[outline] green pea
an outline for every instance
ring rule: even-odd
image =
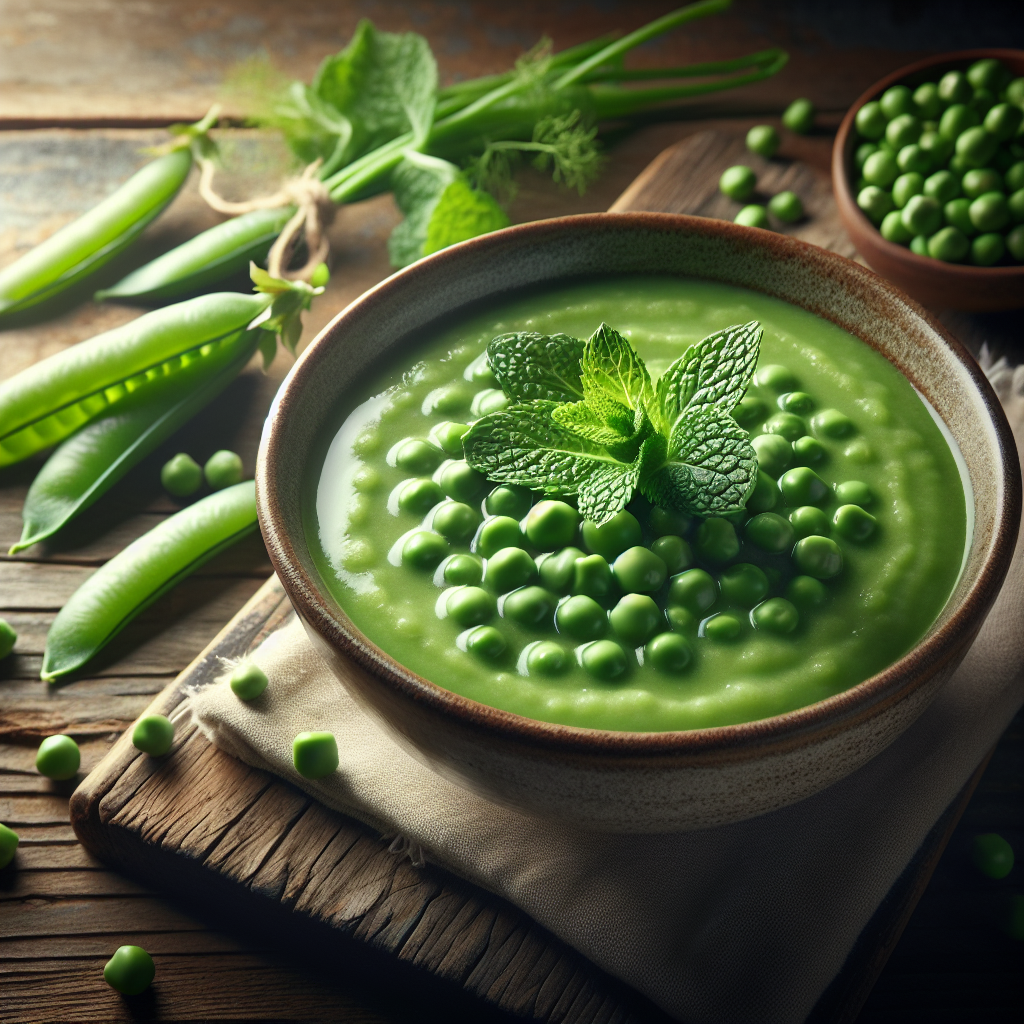
[[[989,192],[978,197],[971,202],[969,209],[969,214],[971,222],[977,231],[983,233],[1001,230],[1009,224],[1010,220],[1009,206],[1004,195],[999,192]]]
[[[422,475],[428,475],[434,472],[442,460],[442,453],[437,447],[422,439],[411,438],[400,442],[394,450],[394,463],[400,469],[411,474]]]
[[[698,617],[714,605],[719,594],[713,577],[703,569],[690,569],[674,577],[670,585],[668,595],[668,604],[682,607]]]
[[[644,651],[645,663],[650,663],[658,671],[668,674],[678,674],[684,672],[692,662],[692,651],[686,639],[677,633],[668,632],[657,635],[647,643]]]
[[[480,514],[473,508],[465,503],[450,501],[439,506],[434,513],[430,524],[433,529],[452,543],[466,543],[473,537],[481,520]]]
[[[751,204],[743,207],[734,217],[734,223],[750,227],[764,229],[770,229],[770,225],[765,207],[757,204]]]
[[[854,164],[858,171],[863,171],[863,167],[866,161],[873,153],[878,152],[878,146],[872,142],[866,142],[859,145],[854,153]]]
[[[1009,166],[1005,172],[1004,177],[1005,185],[1008,192],[1012,193],[1024,188],[1024,160],[1019,160]]]
[[[971,858],[976,868],[990,878],[1001,879],[1007,876],[1014,866],[1014,853],[1010,844],[998,833],[987,833],[975,836],[972,843]]]
[[[446,540],[438,534],[428,531],[417,531],[409,536],[405,541],[402,548],[401,561],[403,565],[408,565],[420,569],[434,569],[448,553],[449,546]]]
[[[783,517],[771,512],[767,512],[756,516],[749,520],[745,526],[745,535],[747,539],[764,550],[771,552],[780,552],[788,550],[792,545],[795,539],[795,532],[793,526]]]
[[[950,141],[954,141],[966,130],[980,124],[980,118],[975,110],[961,102],[951,105],[943,114],[939,123],[939,134]]]
[[[434,426],[430,432],[429,439],[436,444],[448,455],[458,457],[463,456],[463,446],[462,439],[469,429],[468,425],[460,422],[444,421]]]
[[[735,557],[739,551],[739,542],[732,524],[728,520],[718,517],[710,517],[704,521],[698,529],[695,545],[698,556],[709,562],[724,563]]]
[[[929,159],[931,167],[940,167],[948,160],[954,149],[954,142],[943,135],[937,130],[925,130],[922,134],[917,144]]]
[[[801,506],[790,513],[789,519],[794,529],[796,536],[800,538],[815,535],[828,536],[830,529],[828,517],[822,510],[813,506]]]
[[[470,585],[474,586],[480,584],[483,578],[483,565],[479,557],[464,553],[457,553],[445,560],[441,568],[441,576],[444,582],[453,586]]]
[[[968,102],[973,94],[973,89],[965,74],[960,71],[948,71],[940,80],[938,86],[938,93],[941,100],[948,104],[962,104]]]
[[[865,509],[874,502],[874,494],[867,484],[858,480],[848,480],[837,485],[835,489],[836,497],[840,504],[849,504],[858,505]]]
[[[423,515],[444,499],[445,494],[440,485],[428,477],[409,480],[402,485],[398,495],[398,506],[403,511],[418,515]]]
[[[795,223],[804,217],[804,210],[802,200],[793,192],[788,190],[779,193],[772,197],[768,203],[768,211],[784,223]]]
[[[720,578],[721,595],[726,601],[749,608],[757,604],[766,597],[769,589],[769,582],[764,572],[753,564],[741,563],[724,569]]]
[[[960,155],[955,152],[948,162],[949,169],[954,173],[963,176],[969,170],[975,166]]]
[[[661,612],[654,600],[648,595],[632,593],[622,597],[608,615],[608,620],[617,637],[630,647],[640,647],[658,630],[662,622]]]
[[[1004,66],[997,58],[983,58],[974,62],[967,70],[966,76],[970,84],[976,89],[984,88],[994,92],[1001,90],[1009,79],[1009,74]]]
[[[179,453],[166,462],[161,470],[160,476],[162,487],[175,497],[186,497],[196,492],[202,484],[203,478],[203,470],[187,453]]]
[[[923,130],[920,120],[912,114],[906,113],[898,116],[889,122],[886,128],[885,138],[897,153],[903,147],[917,142]]]
[[[961,186],[956,177],[947,170],[939,170],[925,179],[923,187],[924,194],[933,198],[938,202],[944,204],[955,198],[960,194]]]
[[[667,568],[665,562],[650,549],[637,545],[626,550],[616,558],[613,564],[613,573],[617,581],[625,592],[651,593],[661,588],[667,577]]]
[[[64,735],[54,735],[43,740],[38,749],[35,762],[37,770],[43,775],[51,779],[61,781],[72,778],[79,770],[81,758],[77,743],[71,737]]]
[[[969,103],[978,113],[983,118],[996,105],[997,99],[995,95],[990,91],[986,89],[976,89],[974,95]]]
[[[828,438],[839,439],[849,436],[855,432],[856,427],[852,420],[840,411],[833,409],[826,409],[815,415],[812,419],[812,426],[815,432]]]
[[[797,388],[798,382],[792,371],[786,366],[779,364],[768,364],[759,368],[755,374],[755,383],[759,386],[769,388],[779,393],[792,391]]]
[[[780,435],[791,442],[807,433],[806,426],[801,417],[789,412],[780,412],[769,418],[764,427],[765,431],[770,434]]]
[[[267,675],[253,661],[245,660],[232,671],[229,680],[230,689],[240,700],[249,701],[255,699],[263,693],[267,687],[269,682]]]
[[[585,557],[583,552],[579,549],[574,547],[568,547],[542,558],[538,563],[538,567],[541,585],[553,592],[559,594],[569,593],[573,586],[576,560]]]
[[[971,199],[976,198],[985,193],[995,191],[1003,191],[1004,185],[1003,176],[993,168],[973,168],[964,174],[961,185],[964,195]]]
[[[860,190],[857,196],[857,205],[874,225],[880,225],[886,215],[893,210],[894,206],[890,193],[882,189],[890,186],[879,187],[869,183],[868,186]]]
[[[894,156],[887,151],[879,150],[865,161],[863,169],[863,176],[868,183],[883,189],[889,189],[900,173],[898,164]]]
[[[828,593],[823,583],[814,577],[803,575],[799,575],[790,580],[785,593],[786,599],[799,609],[808,612],[820,607],[825,603]]]
[[[470,407],[471,415],[478,418],[509,406],[509,400],[502,390],[494,388],[488,388],[480,391],[474,396]]]
[[[576,509],[564,502],[556,500],[545,500],[532,507],[526,517],[525,533],[531,543],[539,550],[550,551],[567,546],[575,539],[579,516]]]
[[[559,604],[555,614],[555,624],[558,632],[569,636],[578,641],[587,641],[597,639],[604,635],[608,627],[608,617],[603,609],[593,598],[583,595],[576,595],[569,598]]]
[[[381,477],[377,470],[370,466],[363,464],[352,474],[352,484],[355,490],[360,493],[371,493],[379,488],[381,484]]]
[[[908,244],[912,237],[911,233],[904,227],[899,210],[892,210],[884,217],[879,228],[881,234],[886,240],[894,243],[904,245]]]
[[[530,555],[520,547],[507,547],[500,550],[487,560],[484,581],[495,590],[503,593],[520,587],[534,581],[537,575],[537,567]]]
[[[927,82],[918,86],[913,93],[913,102],[916,108],[924,118],[933,120],[938,118],[945,104],[940,96],[937,84],[932,82]]]
[[[797,464],[807,466],[816,465],[826,460],[827,456],[827,451],[821,443],[812,437],[806,436],[799,439],[793,443],[794,455]]]
[[[487,621],[495,614],[496,606],[494,597],[480,586],[461,586],[450,591],[445,602],[445,607],[449,616],[458,624],[465,627],[478,625]]]
[[[490,557],[500,550],[510,547],[522,547],[525,541],[519,522],[507,515],[498,515],[485,521],[475,540],[475,551],[484,557]]]
[[[151,956],[141,947],[134,945],[121,945],[103,968],[103,976],[108,985],[119,993],[130,996],[139,995],[150,986],[155,976],[155,965]]]
[[[947,225],[955,228],[967,238],[977,233],[971,220],[969,212],[971,200],[961,197],[947,202],[944,207],[944,218]]]
[[[781,494],[774,479],[763,471],[759,469],[754,488],[747,500],[747,510],[753,513],[765,512],[775,507],[781,498]]]
[[[924,188],[924,177],[919,173],[911,172],[900,175],[893,184],[892,194],[895,205],[900,209],[904,208],[912,197],[923,194]]]
[[[855,123],[858,133],[864,138],[871,140],[877,140],[883,137],[888,120],[878,101],[870,101],[862,106],[858,111],[855,117]]]
[[[887,119],[891,120],[902,114],[915,113],[917,109],[910,89],[906,85],[899,84],[889,87],[881,96],[878,102]]]
[[[957,138],[955,149],[957,154],[970,166],[976,168],[984,167],[991,161],[998,147],[998,140],[982,126],[976,126],[967,129]]]
[[[323,731],[312,731],[299,733],[293,741],[293,764],[298,774],[307,779],[314,780],[321,779],[335,772],[339,765],[339,754],[336,738],[332,733]]]
[[[511,619],[527,626],[542,628],[552,623],[557,601],[557,597],[539,586],[529,586],[506,595],[499,606],[502,616]]]
[[[754,396],[746,396],[735,406],[732,414],[737,423],[744,427],[749,427],[762,420],[767,411],[767,404],[762,400]]]
[[[446,495],[460,502],[469,502],[479,497],[486,484],[485,477],[462,460],[457,460],[451,462],[441,470],[439,482]]]
[[[156,714],[145,716],[138,721],[132,732],[132,743],[139,750],[151,756],[158,757],[167,754],[173,745],[175,729],[174,725],[166,716]]]
[[[665,563],[669,575],[674,575],[691,566],[693,562],[692,552],[688,543],[680,537],[671,535],[665,535],[655,540],[651,545],[651,551]]]
[[[680,632],[695,633],[698,623],[698,617],[693,615],[689,610],[679,605],[667,605],[664,614],[670,629]]]
[[[786,472],[779,480],[779,485],[785,502],[789,507],[812,505],[819,503],[830,494],[828,487],[814,471],[807,467],[796,467]]]
[[[787,634],[795,630],[799,622],[799,612],[792,602],[783,598],[776,597],[766,600],[752,609],[750,616],[750,620],[755,629],[762,630],[778,634]]]
[[[464,412],[473,400],[474,396],[466,384],[457,383],[446,385],[434,390],[428,395],[423,404],[422,410],[425,415],[432,413],[451,414]]]
[[[614,579],[611,567],[602,556],[596,554],[576,559],[573,568],[573,576],[572,593],[581,594],[596,598],[603,598],[611,592]]]
[[[732,642],[739,638],[742,628],[740,621],[733,615],[721,613],[713,616],[703,623],[702,630],[702,635],[712,640],[720,642]]]
[[[751,441],[758,459],[759,466],[771,477],[777,477],[792,464],[794,456],[793,446],[786,438],[778,434],[763,434],[756,437]]]
[[[812,535],[801,538],[794,547],[793,558],[801,572],[818,579],[828,579],[841,572],[843,565],[842,552],[836,543],[826,536]]]
[[[857,504],[844,504],[834,514],[833,520],[836,530],[841,536],[849,540],[860,542],[867,540],[876,530],[876,519]]]
[[[667,535],[684,535],[688,530],[692,521],[690,517],[684,513],[655,506],[650,512],[648,518],[648,526],[656,537]]]
[[[1019,263],[1024,262],[1024,224],[1014,227],[1005,237],[1005,241],[1006,247],[1011,256]]]
[[[800,98],[791,102],[782,115],[782,122],[785,127],[798,134],[809,134],[813,127],[815,114],[815,107],[809,99]]]
[[[1007,85],[1006,92],[1007,101],[1018,106],[1024,105],[1024,77],[1016,77]]]
[[[488,660],[495,660],[503,654],[507,646],[504,636],[492,626],[480,625],[465,632],[461,637],[461,641],[470,653]]]
[[[719,181],[719,189],[725,195],[735,200],[742,201],[748,198],[754,192],[756,185],[756,175],[752,169],[744,165],[736,165],[726,169],[722,174]]]
[[[901,218],[906,229],[914,235],[924,234],[929,235],[939,229],[943,218],[942,209],[938,202],[931,197],[923,195],[913,195],[902,209]]]
[[[243,466],[241,458],[238,454],[228,450],[221,450],[216,452],[208,459],[203,468],[203,474],[209,487],[214,490],[221,490],[239,483],[243,480]]]
[[[584,545],[590,553],[598,553],[610,562],[628,548],[638,545],[642,542],[642,532],[639,522],[630,512],[623,510],[606,523],[599,527],[591,521],[585,521],[582,526],[581,534]]]
[[[598,679],[611,680],[619,677],[626,673],[628,666],[626,655],[618,644],[610,640],[597,640],[584,647],[580,654],[580,661],[583,668]]]
[[[1006,250],[1005,242],[1000,234],[994,232],[979,235],[970,242],[970,261],[973,265],[985,267],[994,265],[1002,258]]]
[[[553,641],[540,641],[532,644],[526,649],[525,665],[529,675],[554,676],[561,674],[568,669],[571,663],[571,657],[560,645]]]
[[[0,660],[10,655],[14,648],[17,641],[17,633],[9,624],[6,620],[0,618]]]
[[[1019,223],[1024,222],[1024,187],[1012,193],[1007,200],[1007,204],[1011,219],[1015,223]]]
[[[498,516],[505,516],[520,520],[526,515],[532,504],[532,494],[527,488],[516,485],[503,485],[494,489],[488,496],[485,502],[485,508],[488,514]]]
[[[778,150],[780,143],[779,135],[773,127],[766,125],[757,125],[748,130],[745,141],[747,149],[768,159],[772,158]]]
[[[19,837],[17,833],[7,826],[0,823],[0,870],[9,865],[13,859],[19,842]]]

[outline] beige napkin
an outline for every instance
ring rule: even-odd
[[[994,610],[964,662],[927,711],[900,739],[854,775],[797,805],[735,825],[675,835],[598,835],[496,806],[437,776],[401,749],[360,710],[315,653],[297,621],[270,637],[254,656],[271,681],[263,697],[247,705],[221,683],[200,691],[189,699],[194,719],[212,742],[246,762],[282,776],[330,806],[421,847],[428,859],[508,899],[596,963],[644,993],[673,1016],[693,1022],[801,1022],[840,968],[859,934],[937,820],[997,740],[1023,701],[1024,547],[1019,540],[1009,575]],[[305,730],[328,730],[338,738],[340,769],[326,780],[310,782],[296,775],[291,762],[291,740]],[[1019,448],[1024,447],[1024,366],[1012,372],[1002,363],[988,370],[1014,424]]]

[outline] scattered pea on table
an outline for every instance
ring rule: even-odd
[[[154,757],[164,756],[170,750],[173,743],[175,729],[173,723],[165,716],[157,714],[142,717],[135,726],[132,733],[132,743],[137,749]]]
[[[203,470],[187,453],[179,453],[166,462],[162,468],[160,476],[162,485],[171,495],[181,498],[187,497],[198,491],[203,482]]]
[[[745,205],[734,217],[734,222],[741,225],[765,229],[770,228],[767,212],[764,206],[756,204]]]
[[[219,450],[209,457],[203,468],[203,474],[208,485],[214,490],[221,490],[239,483],[243,480],[243,467],[241,458],[238,454],[228,450]]]
[[[815,107],[809,99],[800,98],[793,101],[782,115],[782,122],[786,128],[799,134],[808,134],[813,128],[815,113]]]
[[[6,620],[0,618],[0,659],[6,658],[13,650],[17,641],[17,633],[9,624]]]
[[[735,165],[726,169],[722,174],[719,181],[719,189],[724,195],[739,201],[743,201],[753,194],[756,186],[756,175],[750,167],[743,165]]]
[[[78,772],[81,761],[80,751],[76,742],[67,735],[60,734],[44,738],[38,749],[35,763],[37,769],[42,775],[57,781],[69,780]]]
[[[122,995],[138,995],[147,989],[155,978],[155,967],[152,957],[143,948],[133,945],[120,946],[105,966],[103,971],[104,981]]]
[[[6,825],[0,823],[0,869],[4,868],[12,862],[19,842],[19,837],[17,833]]]
[[[1014,855],[1012,847],[1002,836],[996,833],[987,833],[975,836],[972,844],[971,853],[972,862],[979,871],[993,879],[1002,879],[1010,873],[1014,864]]]
[[[772,158],[779,149],[780,141],[777,131],[769,125],[758,125],[751,128],[746,135],[746,147],[750,151],[768,159]]]
[[[768,211],[784,223],[794,223],[800,220],[804,215],[803,205],[799,197],[793,192],[788,190],[779,193],[771,198],[768,204]]]
[[[239,699],[247,701],[253,700],[264,692],[268,685],[268,676],[253,662],[246,660],[234,668],[229,678],[229,685],[232,691]]]
[[[293,740],[293,763],[296,770],[303,777],[312,780],[316,780],[326,777],[338,769],[339,757],[337,742],[333,734],[323,731],[302,732]]]

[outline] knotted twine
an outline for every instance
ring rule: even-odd
[[[297,211],[289,220],[269,251],[267,269],[271,276],[279,279],[309,281],[314,270],[327,259],[330,248],[325,229],[332,223],[337,210],[326,187],[315,175],[323,161],[319,158],[306,167],[300,176],[286,179],[276,193],[242,202],[229,201],[220,196],[213,188],[215,166],[211,160],[202,157],[199,161],[201,168],[199,190],[201,197],[215,211],[231,216],[235,216],[259,210],[295,206]],[[303,233],[307,244],[308,256],[306,263],[293,272],[287,269],[295,249]]]

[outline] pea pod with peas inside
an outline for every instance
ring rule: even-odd
[[[218,113],[214,110],[198,123],[180,130],[176,147],[147,164],[105,200],[76,220],[65,226],[14,263],[0,271],[0,328],[11,315],[32,307],[57,294],[96,271],[132,243],[151,222],[168,206],[188,178],[193,162],[192,146],[205,142],[205,133],[215,121]]]
[[[84,666],[138,614],[207,561],[257,528],[254,482],[246,481],[211,495],[169,517],[99,568],[72,596],[58,614],[48,633],[41,672],[43,680],[53,681]]]

